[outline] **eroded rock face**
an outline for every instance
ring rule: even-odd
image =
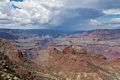
[[[118,75],[116,79],[116,73],[120,75],[120,73],[115,71],[118,69],[120,70],[118,67],[118,65],[120,65],[120,64],[114,64],[115,67],[116,65],[117,67],[118,68],[113,68],[112,66],[113,64],[111,64],[109,63],[112,61],[108,62],[107,63],[106,57],[103,56],[103,55],[91,53],[85,51],[82,53],[83,52],[71,46],[67,46],[69,47],[65,47],[62,51],[61,54],[51,55],[52,57],[53,55],[53,57],[49,59],[48,68],[50,70],[54,72],[54,73],[64,77],[67,80],[119,80],[119,76]],[[52,50],[51,48],[49,52],[54,51],[55,51],[54,48]],[[119,61],[117,60],[115,61],[114,62],[114,63]],[[110,65],[104,65],[108,63]],[[109,68],[106,67],[109,66]],[[55,54],[55,52],[53,53]]]
[[[16,48],[12,45],[10,41],[0,39],[0,79],[5,80],[26,80],[30,79],[32,75],[31,74],[28,70],[21,65],[22,63],[23,60],[24,62],[24,58],[21,51]]]
[[[69,54],[73,53],[74,55],[74,51],[75,52],[73,47],[71,46],[67,46],[69,47],[65,47],[62,52],[62,53],[67,54]]]
[[[0,39],[0,52],[4,54],[10,58],[11,60],[19,62],[21,61],[25,61],[25,59],[22,53],[22,51],[15,47],[14,43],[11,41],[3,39]]]
[[[13,50],[13,52],[11,54],[11,59],[16,61],[20,61],[23,57],[22,52],[19,50]]]
[[[23,56],[21,51],[16,48],[14,47],[16,46],[11,45],[11,42],[6,40],[1,40],[0,38],[0,80],[54,80],[50,78],[53,78],[45,75],[47,74],[45,74],[41,72],[39,72],[39,68],[37,72],[36,68],[36,64],[27,59],[23,58],[25,57]]]
[[[9,58],[8,56],[3,53],[0,53],[0,79],[5,80],[21,80],[21,78],[17,76],[16,69],[14,66],[15,66],[19,67],[13,63]]]
[[[48,46],[47,50],[50,55],[60,54],[62,52],[56,48],[55,48],[52,46]]]

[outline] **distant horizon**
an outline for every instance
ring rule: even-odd
[[[16,29],[4,28],[0,28],[0,30],[49,30],[60,31],[71,32],[84,31],[88,31],[101,30],[120,30],[120,29],[97,29],[85,30],[68,30],[70,31],[66,30],[54,29],[46,29],[48,28],[44,29]]]

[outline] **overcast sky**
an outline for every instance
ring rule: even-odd
[[[46,28],[53,29],[70,30],[81,30],[100,29],[120,29],[120,0],[10,0],[0,0],[0,28],[19,29],[41,29]]]

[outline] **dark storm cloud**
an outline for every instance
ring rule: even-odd
[[[61,20],[59,21],[63,22],[59,25],[60,26],[56,28],[63,29],[73,29],[71,30],[75,29],[75,27],[82,23],[85,23],[87,20],[96,18],[101,16],[104,15],[102,12],[94,9],[82,8],[79,8],[75,9],[65,9],[61,15],[60,14]]]
[[[120,0],[99,0],[99,7],[103,9],[107,9],[116,8],[114,9],[119,8],[120,8]]]

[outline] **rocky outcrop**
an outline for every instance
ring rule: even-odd
[[[44,73],[39,71],[39,68],[37,68],[36,64],[25,58],[24,57],[21,51],[16,48],[14,47],[16,46],[12,46],[10,41],[5,40],[1,40],[0,38],[0,52],[1,50],[0,55],[0,80],[55,80],[56,78],[51,75],[47,74]]]
[[[12,60],[17,61],[23,60],[23,55],[21,51],[16,49],[15,51],[14,49],[10,56]]]
[[[117,77],[116,79],[115,73],[118,68],[119,70],[118,66],[117,68],[113,68],[112,67],[112,64],[108,65],[103,65],[109,63],[108,61],[107,63],[106,57],[105,57],[102,55],[88,52],[81,51],[80,50],[75,48],[71,46],[67,46],[69,47],[65,47],[62,51],[61,54],[52,55],[54,56],[51,58],[49,58],[48,66],[48,70],[50,70],[54,73],[59,75],[60,76],[64,77],[67,80],[119,80],[119,76],[117,76]],[[116,66],[120,65],[120,64],[114,64],[114,66]],[[117,74],[120,74],[118,71]],[[109,66],[109,68],[106,67]],[[52,51],[54,51],[53,49]],[[112,69],[111,71],[111,67]],[[112,73],[113,71],[113,75]],[[118,63],[118,60],[117,61]]]
[[[23,75],[19,75],[19,74],[22,74],[19,71],[16,71],[19,66],[17,66],[15,63],[11,61],[8,56],[3,53],[0,53],[0,79],[2,79],[2,80],[21,80],[21,79],[27,80],[27,78],[24,77]],[[16,67],[15,66],[16,66]],[[16,68],[17,67],[17,68]],[[23,71],[23,70],[22,71]],[[21,76],[21,77],[20,76]]]
[[[10,58],[11,60],[19,62],[20,61],[24,61],[25,59],[22,53],[22,51],[15,47],[14,43],[11,41],[3,39],[0,39],[0,52],[4,54]]]
[[[0,79],[5,80],[22,80],[20,79],[24,80],[28,80],[26,79],[30,78],[30,72],[28,71],[23,67],[19,65],[24,59],[24,58],[21,51],[14,47],[15,46],[11,43],[13,42],[7,41],[9,40],[0,39]]]
[[[60,54],[62,52],[56,48],[52,47],[54,46],[49,45],[47,49],[48,53],[51,55]]]

